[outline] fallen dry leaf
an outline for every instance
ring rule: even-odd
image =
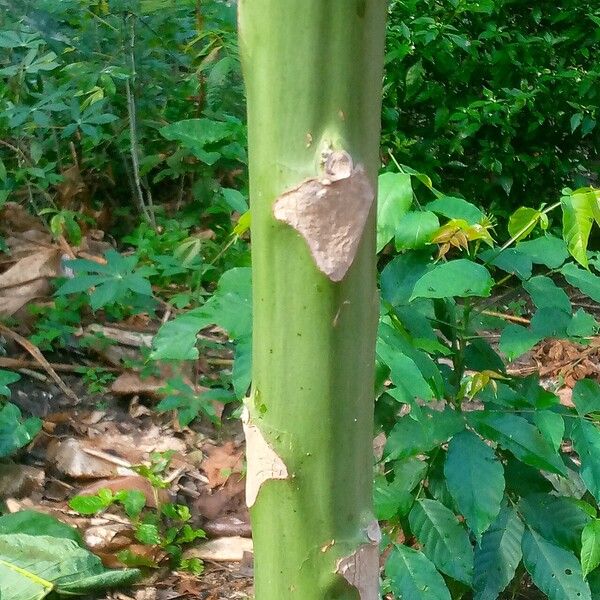
[[[75,479],[96,479],[107,478],[119,475],[131,474],[131,470],[105,460],[96,456],[93,456],[85,452],[86,445],[82,442],[73,438],[68,438],[61,441],[52,440],[48,447],[48,460],[58,471]]]
[[[226,483],[230,476],[234,473],[241,473],[243,468],[243,451],[235,446],[234,442],[228,442],[220,446],[210,446],[205,449],[207,456],[202,463],[201,468],[207,475],[209,482],[209,488],[213,488],[221,486]]]

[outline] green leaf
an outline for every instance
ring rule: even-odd
[[[500,511],[505,485],[502,465],[491,448],[476,435],[468,430],[454,436],[449,444],[444,470],[448,489],[454,500],[458,509],[475,535],[478,539],[488,528]]]
[[[600,323],[590,314],[580,308],[573,316],[567,328],[567,335],[571,337],[590,337],[596,334],[600,328]]]
[[[419,541],[425,554],[435,565],[438,569],[447,575],[469,586],[471,585],[473,573],[473,550],[466,531],[459,523],[455,515],[447,508],[436,500],[419,499],[409,514],[409,520],[412,532]]]
[[[427,470],[426,462],[415,457],[411,457],[403,460],[399,460],[394,463],[394,478],[391,482],[382,476],[376,478],[374,488],[374,504],[376,516],[380,520],[390,519],[397,515],[404,516],[408,513],[414,502],[412,491],[421,481]]]
[[[444,196],[426,204],[425,209],[444,216],[450,219],[462,219],[466,221],[470,224],[476,224],[481,222],[485,217],[484,213],[473,204],[461,198]]]
[[[524,253],[514,248],[509,248],[499,253],[497,249],[487,249],[479,253],[479,258],[487,263],[496,267],[508,273],[514,274],[522,280],[530,279],[532,272],[532,261],[530,257]]]
[[[411,399],[418,398],[425,400],[429,400],[433,399],[434,395],[430,385],[425,379],[417,364],[408,356],[398,351],[394,348],[379,339],[377,345],[377,355],[390,369],[390,378],[395,385],[405,391]]]
[[[521,544],[524,531],[524,526],[514,509],[509,507],[503,507],[494,522],[484,534],[475,548],[474,555],[474,576],[473,583],[474,595],[473,600],[496,600],[512,580],[522,557]]]
[[[224,198],[228,205],[235,211],[241,214],[245,213],[249,209],[247,200],[243,194],[239,191],[235,189],[227,188],[222,188],[221,191]]]
[[[160,134],[168,140],[177,141],[181,143],[183,147],[189,150],[200,160],[209,165],[214,164],[221,156],[219,152],[210,151],[206,149],[207,146],[225,140],[231,136],[233,131],[232,124],[203,118],[179,121],[163,127],[159,130]]]
[[[107,588],[127,586],[139,579],[140,573],[136,570],[109,571],[104,568],[99,558],[81,547],[74,540],[47,536],[35,536],[23,534],[0,535],[0,597],[4,600],[40,600],[54,591],[60,594],[85,594],[99,591]]]
[[[425,555],[417,551],[402,545],[395,545],[386,563],[385,572],[390,581],[390,587],[395,596],[404,600],[451,600],[451,596],[442,576],[438,572],[435,567]]]
[[[516,244],[516,250],[529,256],[534,264],[542,264],[551,269],[555,269],[561,266],[568,257],[568,253],[566,245],[562,239],[549,235],[545,235],[535,239]]]
[[[560,288],[548,277],[539,275],[532,278],[528,281],[524,282],[523,286],[531,297],[533,302],[537,308],[557,308],[566,312],[571,313],[572,309],[569,298],[564,290]]]
[[[582,416],[592,413],[600,412],[600,384],[594,380],[588,379],[578,380],[573,389],[572,400],[578,413]]]
[[[574,499],[566,497],[559,497],[549,494],[539,494],[531,494],[520,500],[518,507],[523,519],[528,526],[534,529],[547,540],[557,545],[578,553],[580,549],[581,533],[591,518]]]
[[[535,228],[541,216],[541,211],[527,207],[520,207],[509,217],[508,230],[510,236],[518,241],[525,239]]]
[[[105,509],[112,504],[112,498],[106,498],[100,494],[95,495],[79,495],[70,499],[68,504],[71,509],[83,515],[93,515]]]
[[[17,373],[0,369],[0,396],[11,397],[11,392],[8,386],[20,380],[21,376]]]
[[[581,557],[581,561],[584,578],[600,565],[600,519],[594,519],[585,526],[582,532],[581,543],[582,541]]]
[[[226,330],[232,338],[238,340],[250,335],[252,330],[252,306],[251,269],[243,267],[230,269],[222,275],[215,293],[202,307],[193,310],[163,325],[153,340],[153,351],[151,355],[153,360],[187,360],[198,357],[196,346],[196,338],[199,331],[205,327],[215,324]]]
[[[159,545],[161,541],[160,534],[158,528],[155,524],[149,523],[141,523],[136,529],[135,534],[135,538],[143,544],[152,545]]]
[[[600,278],[591,272],[580,268],[571,262],[562,267],[561,272],[569,284],[577,288],[586,295],[596,302],[600,302]]]
[[[146,496],[141,490],[126,490],[124,495],[122,498],[117,495],[118,499],[122,502],[125,512],[130,519],[136,519],[146,505]]]
[[[402,217],[395,234],[395,242],[397,250],[413,249],[421,248],[429,242],[433,234],[438,230],[440,225],[437,217],[433,212],[425,211],[419,212],[409,212]]]
[[[532,330],[516,324],[509,324],[503,329],[499,343],[499,348],[502,353],[505,354],[508,360],[512,361],[527,352],[537,344],[544,336]]]
[[[560,414],[547,410],[539,410],[534,413],[533,418],[535,424],[544,437],[550,444],[555,451],[558,452],[562,442],[565,431],[565,424],[563,418]]]
[[[534,583],[550,600],[591,600],[591,594],[588,584],[584,581],[580,564],[575,555],[549,542],[533,531],[527,529],[523,537],[522,547],[524,564]]]
[[[30,418],[23,421],[20,409],[15,405],[7,402],[4,406],[0,406],[0,458],[8,457],[19,449],[30,443],[35,437],[42,427],[42,421],[38,418]]]
[[[37,512],[30,510],[24,510],[19,512],[3,515],[0,519],[0,535],[15,534],[25,534],[35,536],[48,536],[73,540],[79,545],[83,546],[83,539],[79,532],[74,528],[46,514]]]
[[[468,422],[482,435],[498,443],[501,447],[510,452],[521,461],[536,468],[564,475],[568,474],[567,470],[559,456],[536,428],[525,419],[517,415],[506,413],[479,412],[470,413],[467,417]]]
[[[377,252],[381,251],[394,237],[399,228],[402,219],[409,209],[412,203],[413,195],[411,180],[411,175],[404,173],[393,173],[389,172],[379,176],[378,185],[377,226]]]
[[[433,269],[422,276],[416,283],[412,293],[411,300],[418,298],[439,298],[476,296],[485,297],[490,295],[494,282],[489,272],[484,266],[465,259],[459,259],[436,265]]]
[[[595,424],[583,419],[581,419],[573,429],[571,435],[575,450],[579,455],[581,462],[581,467],[580,474],[588,489],[598,503],[600,500],[600,432]]]
[[[383,270],[381,276],[381,290],[383,299],[394,306],[398,306],[408,304],[416,283],[427,271],[431,264],[431,252],[425,251],[417,251],[400,255],[394,258]]]
[[[591,230],[594,220],[600,221],[600,210],[596,193],[593,189],[581,189],[562,197],[561,202],[563,214],[563,237],[572,256],[584,267],[588,267],[587,250]]]
[[[451,437],[464,429],[465,425],[461,416],[451,409],[440,411],[423,408],[420,420],[415,420],[412,416],[407,415],[400,418],[388,436],[385,448],[385,456],[387,461],[413,456],[427,452],[445,442]]]

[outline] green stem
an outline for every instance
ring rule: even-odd
[[[381,89],[387,2],[383,0],[240,0],[239,32],[248,104],[253,270],[253,390],[246,404],[248,472],[247,499],[251,506],[255,559],[255,590],[257,600],[362,600],[378,598],[378,529],[372,513],[374,352],[379,303],[376,288],[374,192],[378,174]],[[344,254],[356,242],[356,253]]]

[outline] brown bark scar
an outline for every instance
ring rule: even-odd
[[[254,505],[261,487],[266,482],[270,480],[286,480],[289,476],[287,468],[282,460],[270,446],[264,438],[259,428],[251,422],[248,408],[243,409],[242,420],[246,441],[247,470],[246,485],[246,503],[249,508]]]
[[[344,151],[330,152],[326,159],[324,172],[321,177],[306,180],[296,187],[284,192],[275,202],[273,210],[276,219],[288,224],[299,232],[306,241],[317,266],[329,279],[335,282],[341,281],[354,261],[371,208],[375,198],[375,193],[363,166],[359,164],[355,166],[351,157]]]
[[[340,559],[337,564],[336,573],[342,576],[352,586],[356,588],[359,593],[360,600],[379,600],[379,543],[382,539],[378,523],[374,520],[367,528],[365,532],[369,542],[358,547],[356,551],[349,556]]]

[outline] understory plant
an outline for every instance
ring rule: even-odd
[[[169,486],[169,482],[163,477],[172,459],[172,452],[151,453],[149,464],[135,466],[136,472],[149,481],[153,496],[149,499],[143,491],[135,489],[126,489],[115,491],[105,488],[92,495],[79,495],[70,499],[69,506],[82,515],[95,515],[103,512],[112,507],[120,508],[131,523],[135,541],[144,546],[144,550],[125,548],[117,553],[117,557],[123,564],[131,567],[158,568],[165,558],[173,569],[185,571],[199,575],[204,569],[202,561],[195,557],[185,558],[182,553],[185,546],[207,536],[203,530],[193,527],[191,523],[192,515],[188,506],[163,500],[165,491]]]
[[[509,597],[530,580],[552,600],[592,598],[599,594],[600,522],[597,517],[600,490],[600,434],[596,418],[600,411],[600,386],[593,380],[579,380],[573,391],[573,406],[563,404],[556,392],[561,380],[541,381],[537,375],[511,375],[511,363],[545,339],[560,339],[589,349],[600,326],[593,314],[571,304],[569,289],[600,303],[600,259],[588,246],[594,221],[598,222],[600,192],[594,188],[565,189],[559,201],[536,208],[520,207],[502,228],[473,203],[441,193],[426,175],[398,165],[398,170],[379,176],[378,248],[380,252],[381,307],[377,346],[376,432],[386,435],[382,455],[376,466],[374,501],[377,517],[385,524],[382,550],[388,549],[384,590],[397,598],[473,598],[481,600]],[[211,301],[164,326],[155,340],[155,355],[183,359],[182,348],[191,356],[197,351],[197,331],[210,324],[219,324],[242,349],[251,332],[250,271],[239,268],[225,273]],[[238,353],[232,370],[247,370],[249,357]],[[236,388],[241,398],[248,386]]]
[[[11,391],[8,386],[15,383],[20,380],[20,375],[17,373],[0,369],[0,460],[9,457],[17,451],[31,442],[40,431],[42,424],[41,420],[35,417],[23,418],[19,407],[9,401],[11,396]]]
[[[464,597],[485,600],[515,596],[529,580],[551,600],[590,599],[598,594],[600,551],[598,505],[600,498],[600,430],[595,419],[600,411],[600,385],[594,380],[579,380],[573,391],[572,405],[565,405],[555,392],[561,381],[541,381],[538,375],[512,376],[507,364],[546,338],[560,338],[586,348],[600,326],[593,315],[582,309],[574,310],[565,288],[569,286],[600,303],[600,279],[596,254],[587,250],[591,226],[599,216],[600,191],[589,188],[564,191],[561,201],[547,207],[518,209],[509,220],[507,242],[498,245],[492,220],[471,203],[439,193],[424,175],[406,170],[380,177],[380,248],[394,244],[400,253],[386,263],[381,274],[382,307],[377,348],[378,378],[376,420],[386,439],[375,482],[375,505],[378,518],[386,522],[384,546],[391,546],[385,569],[385,589],[398,598],[446,599]],[[509,306],[521,298],[529,319],[510,314]],[[414,194],[412,189],[429,190],[430,201]],[[562,235],[554,235],[562,220]]]

